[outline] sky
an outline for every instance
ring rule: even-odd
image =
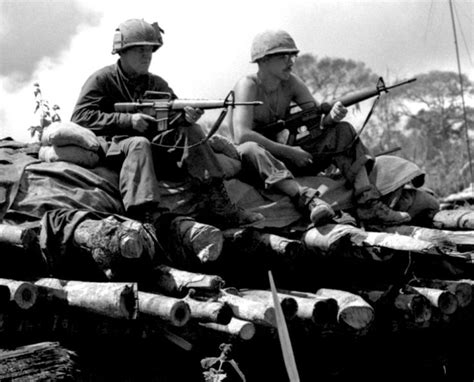
[[[69,120],[73,108],[83,83],[95,70],[115,62],[119,56],[111,54],[114,30],[122,21],[132,18],[142,18],[151,23],[157,21],[164,31],[164,45],[155,54],[149,71],[164,77],[180,98],[211,99],[224,99],[239,78],[256,70],[256,65],[250,63],[250,48],[254,35],[268,29],[284,29],[292,35],[301,53],[310,53],[320,57],[336,57],[363,62],[374,72],[384,78],[387,84],[434,70],[458,72],[455,41],[448,0],[232,0],[171,0],[167,1],[133,0],[0,0],[0,138],[10,137],[23,142],[32,141],[28,127],[38,124],[38,116],[34,112],[33,83],[39,83],[43,97],[50,105],[57,104],[62,120]],[[474,2],[470,0],[452,0],[455,17],[456,34],[462,72],[474,81]]]

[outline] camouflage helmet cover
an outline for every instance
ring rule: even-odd
[[[164,33],[157,23],[150,24],[142,19],[129,19],[120,24],[115,31],[113,42],[113,47],[112,54],[118,53],[131,47],[144,45],[153,46],[155,52],[163,43],[161,33]]]
[[[293,53],[297,54],[299,51],[293,39],[286,31],[280,30],[267,30],[255,36],[251,48],[251,62],[255,63],[260,59],[266,56],[282,53]]]

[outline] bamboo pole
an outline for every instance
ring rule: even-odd
[[[88,282],[78,281],[69,281],[51,278],[43,278],[36,281],[35,284],[39,289],[51,302],[59,302],[67,305],[110,317],[132,319],[136,319],[138,310],[137,303],[137,283]]]

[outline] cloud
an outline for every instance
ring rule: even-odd
[[[72,38],[77,32],[78,27],[82,25],[96,25],[100,20],[101,14],[80,7],[74,2],[40,1],[25,2],[21,1],[0,2],[0,12],[2,16],[2,28],[0,32],[0,52],[3,52],[0,64],[0,76],[8,76],[24,82],[30,80],[36,65],[43,57],[56,58],[60,53],[68,48]]]

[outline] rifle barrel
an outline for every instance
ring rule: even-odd
[[[171,102],[171,109],[176,110],[181,110],[186,106],[190,106],[194,108],[207,109],[213,109],[222,108],[230,106],[245,105],[249,105],[253,106],[260,105],[264,102],[258,101],[242,102],[238,102],[223,100],[207,100],[177,99]]]

